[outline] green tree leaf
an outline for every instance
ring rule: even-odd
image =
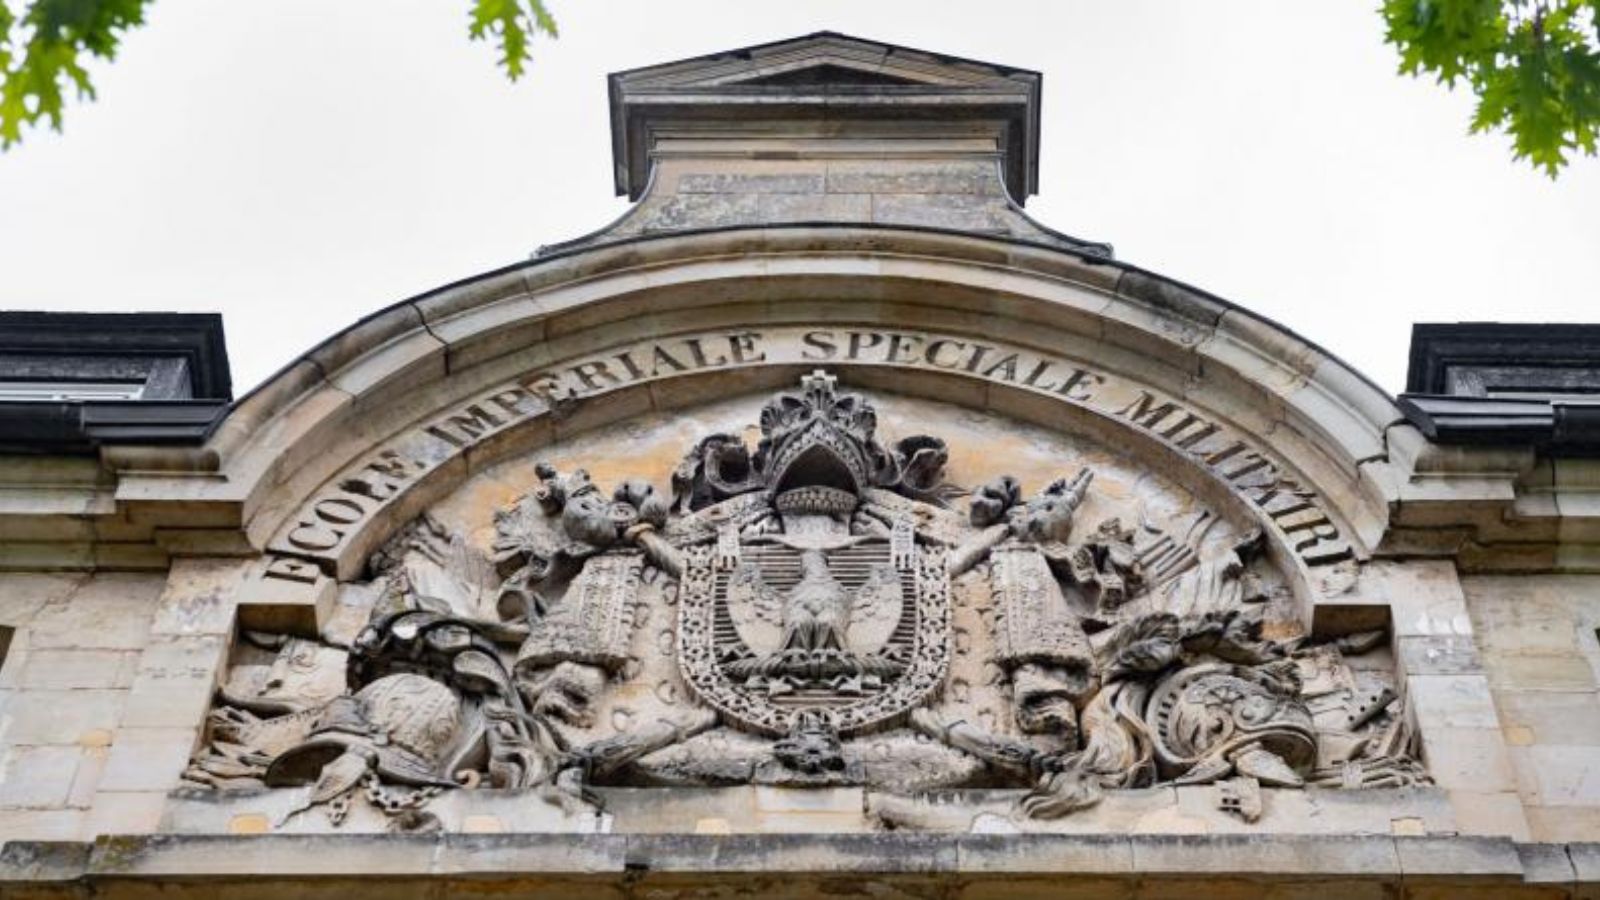
[[[1383,0],[1382,11],[1387,27],[1386,40],[1400,51],[1400,72],[1414,76],[1430,73],[1446,85],[1466,83],[1479,99],[1470,126],[1472,132],[1503,130],[1511,136],[1514,154],[1555,178],[1574,149],[1594,156],[1600,120],[1600,0]]]
[[[84,55],[113,60],[123,31],[142,23],[147,0],[35,0],[19,18],[0,0],[0,147],[8,147],[20,140],[22,126],[47,121],[55,130],[60,130],[65,91],[71,88],[82,98],[94,97],[93,85],[80,57]]]
[[[95,91],[85,63],[88,57],[113,60],[125,32],[143,23],[148,0],[37,0],[18,6],[19,0],[0,0],[0,149],[10,148],[22,139],[23,128],[43,122],[59,132],[68,91],[75,91],[79,99],[94,99]],[[473,39],[493,39],[498,45],[507,76],[514,81],[522,76],[531,57],[530,42],[537,34],[558,37],[557,24],[541,0],[472,0],[469,36]]]
[[[529,47],[531,37],[541,32],[553,38],[558,36],[557,24],[540,0],[473,0],[469,36],[475,40],[493,38],[497,40],[501,53],[501,62],[511,80],[515,81],[524,74],[526,64],[531,58]]]

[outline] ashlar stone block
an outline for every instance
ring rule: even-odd
[[[1497,728],[1463,727],[1435,727],[1422,729],[1423,757],[1429,774],[1440,787],[1491,792],[1515,790],[1516,781],[1502,732]]]
[[[12,746],[0,751],[0,808],[60,808],[66,805],[76,773],[84,752],[80,747],[69,745],[50,746]]]
[[[119,722],[128,692],[120,690],[31,690],[14,692],[5,702],[4,710],[0,715],[0,741],[15,744],[77,744],[81,742],[93,743],[97,735],[110,732]]]
[[[40,841],[69,841],[79,839],[87,813],[78,809],[0,809],[0,843],[19,840]]]
[[[1525,804],[1524,810],[1533,840],[1544,842],[1600,842],[1600,808],[1572,807],[1550,807]]]
[[[1405,672],[1416,675],[1466,675],[1483,673],[1482,665],[1473,637],[1461,635],[1442,635],[1428,636],[1414,635],[1399,638],[1396,642],[1401,664]]]
[[[16,685],[24,689],[46,689],[59,690],[79,688],[93,689],[126,688],[131,684],[140,654],[132,650],[83,649],[41,649],[29,652],[21,668]]]
[[[101,792],[168,791],[178,786],[180,776],[194,751],[198,733],[194,728],[122,728],[116,734],[97,788]]]
[[[194,636],[190,637],[170,637],[153,641],[142,655],[121,722],[123,727],[140,728],[197,728],[202,722],[214,691],[226,648],[224,639],[218,636]]]
[[[1533,803],[1542,806],[1573,806],[1600,807],[1600,754],[1594,746],[1540,745],[1514,748],[1512,754],[1521,786]]]
[[[26,624],[48,603],[66,596],[89,577],[79,574],[57,574],[5,573],[0,575],[0,625],[16,626]]]
[[[238,560],[177,559],[173,561],[166,585],[158,601],[158,607],[151,630],[152,634],[160,635],[231,634],[234,622],[234,597],[248,563]]]
[[[158,574],[101,573],[86,581],[69,595],[57,596],[37,611],[27,629],[30,650],[59,648],[112,649],[135,650],[141,648],[147,639],[164,578]]]
[[[1408,675],[1406,685],[1417,720],[1425,731],[1431,727],[1497,729],[1501,724],[1495,709],[1487,678],[1482,675]]]
[[[1531,834],[1523,809],[1522,801],[1517,793],[1508,791],[1488,793],[1469,791],[1451,791],[1450,796],[1458,831],[1463,834],[1507,837],[1517,841],[1531,841]]]
[[[245,582],[238,593],[237,620],[240,628],[291,634],[304,637],[316,637],[321,627],[330,618],[337,596],[337,583],[318,569],[317,563],[288,557],[269,557]]]
[[[1521,879],[1523,871],[1521,861],[1511,840],[1505,838],[1437,837],[1414,837],[1394,839],[1402,875],[1408,879],[1444,878],[1468,880],[1487,879],[1512,881]]]
[[[1201,874],[1220,876],[1293,872],[1309,876],[1348,875],[1376,878],[1397,873],[1399,866],[1393,840],[1383,837],[1277,836],[1266,840],[1244,835],[1208,836],[1135,836],[1132,840],[1134,870],[1147,875],[1191,876]]]
[[[1502,723],[1509,729],[1519,727],[1528,729],[1531,735],[1530,743],[1557,745],[1581,745],[1593,747],[1600,753],[1600,695],[1593,692],[1579,692],[1536,690],[1500,690],[1495,697]]]
[[[83,839],[90,839],[104,835],[131,835],[152,833],[158,830],[167,796],[165,792],[102,792],[96,794],[84,827]]]

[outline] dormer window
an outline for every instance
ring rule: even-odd
[[[144,381],[56,380],[18,380],[0,379],[0,402],[56,402],[79,401],[134,401],[143,398],[146,386]]]
[[[0,311],[0,453],[92,453],[106,443],[195,444],[202,442],[232,397],[220,316],[209,314],[147,313],[49,313]]]

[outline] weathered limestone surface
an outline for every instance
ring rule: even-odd
[[[61,575],[0,573],[0,623],[13,631],[0,668],[0,836],[7,840],[18,838],[72,840],[87,838],[91,813],[99,804],[101,778],[113,751],[136,681],[165,578],[156,574],[127,575],[114,573]]]
[[[551,253],[578,245],[687,230],[826,222],[924,227],[1008,237],[1109,256],[1109,247],[1066,237],[1035,222],[1006,194],[998,152],[992,140],[933,141],[887,135],[877,141],[841,141],[803,134],[764,141],[760,151],[780,159],[759,161],[727,157],[708,141],[664,141],[657,145],[658,158],[649,192],[626,217],[597,236],[544,249]]]
[[[1600,576],[1476,576],[1463,579],[1474,627],[1481,636],[1483,663],[1501,719],[1518,794],[1525,805],[1531,833],[1536,839],[1555,841],[1588,840],[1600,835],[1600,677],[1600,647],[1596,641],[1596,628],[1600,623]]]
[[[1600,464],[1513,448],[1437,447],[1403,419],[1391,398],[1321,350],[1265,319],[1032,222],[1018,205],[1037,182],[1030,133],[1037,75],[832,36],[632,72],[619,121],[618,185],[641,202],[615,225],[513,267],[394,305],[339,333],[242,401],[202,448],[109,447],[99,460],[0,460],[0,887],[3,896],[442,896],[479,892],[558,896],[851,895],[957,897],[1600,897],[1600,574]]]
[[[157,884],[163,897],[274,896],[270,891],[294,890],[296,896],[445,897],[492,888],[525,896],[673,897],[678,896],[882,896],[886,894],[944,898],[1005,897],[1405,897],[1582,898],[1594,892],[1596,844],[1519,845],[1503,839],[1263,837],[1162,837],[859,835],[679,835],[503,835],[191,838],[185,837],[109,838],[90,844],[13,842],[0,855],[0,884],[29,897],[77,896],[87,888],[97,896],[144,896]],[[264,871],[278,876],[270,888],[256,881]]]

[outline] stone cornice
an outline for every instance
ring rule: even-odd
[[[741,834],[729,835],[565,834],[104,836],[91,843],[9,842],[0,856],[0,883],[33,896],[143,896],[153,888],[170,897],[211,897],[235,884],[256,890],[314,884],[327,887],[344,880],[382,894],[402,884],[433,889],[485,879],[522,879],[528,888],[591,890],[604,886],[644,895],[655,889],[738,884],[748,890],[752,876],[779,878],[789,887],[933,885],[955,881],[972,891],[1015,890],[1031,881],[1054,892],[1082,886],[1101,896],[1131,896],[1156,887],[1194,897],[1231,884],[1250,893],[1303,885],[1310,879],[1331,897],[1342,889],[1449,896],[1460,889],[1507,898],[1588,896],[1600,881],[1600,848],[1593,844],[1520,844],[1504,838],[1289,835],[1013,835],[877,834]]]
[[[238,403],[185,474],[181,462],[120,471],[115,497],[153,530],[189,535],[206,547],[242,545],[213,531],[248,525],[249,545],[260,546],[301,498],[382,439],[505,378],[608,343],[625,343],[627,328],[645,334],[794,322],[792,300],[821,300],[820,323],[923,325],[971,335],[1009,335],[1075,359],[1091,359],[1250,433],[1267,434],[1300,476],[1335,501],[1359,544],[1370,546],[1382,532],[1384,495],[1361,469],[1385,455],[1384,429],[1399,417],[1388,397],[1312,344],[1223,301],[1127,265],[1019,242],[930,230],[836,226],[721,230],[620,242],[500,270],[390,307],[319,346]]]
[[[1009,193],[1020,201],[1037,191],[1041,74],[1032,71],[967,60],[829,32],[821,33],[615,73],[608,78],[616,191],[638,200],[650,182],[658,136],[665,130],[708,124],[758,123],[758,128],[825,117],[836,132],[847,122],[870,123],[891,119],[930,123],[938,130],[962,123],[980,123],[995,130]]]
[[[1048,246],[927,229],[848,226],[800,226],[715,230],[640,238],[554,255],[441,288],[372,315],[314,349],[238,402],[199,453],[119,448],[103,458],[115,477],[117,510],[136,511],[140,526],[117,533],[177,550],[260,547],[301,498],[382,439],[505,378],[626,339],[617,329],[654,333],[792,322],[794,300],[823,300],[825,322],[932,324],[966,334],[1014,334],[1075,359],[1094,359],[1255,434],[1267,434],[1298,472],[1334,501],[1362,547],[1452,554],[1468,543],[1493,544],[1520,512],[1514,507],[1534,460],[1530,454],[1442,449],[1407,426],[1390,397],[1325,351],[1263,318],[1192,288],[1116,261],[1076,256]],[[31,519],[47,534],[60,529],[15,507],[5,517],[25,533]],[[1521,528],[1521,543],[1554,539],[1553,529]],[[1415,530],[1384,544],[1392,520]]]

